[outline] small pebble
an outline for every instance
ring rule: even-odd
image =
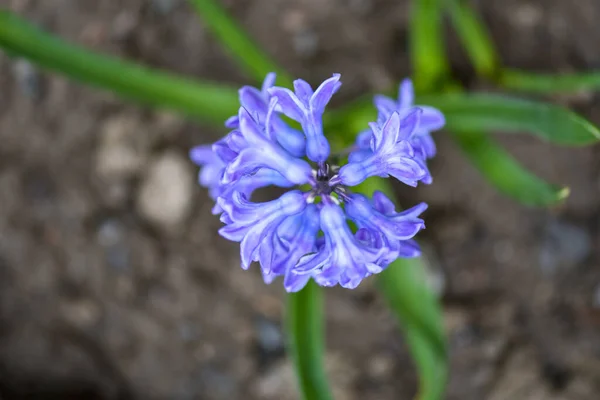
[[[107,120],[102,126],[99,133],[99,143],[96,155],[95,166],[97,174],[106,181],[118,181],[131,178],[137,175],[146,164],[147,154],[149,145],[145,137],[146,133],[138,117],[130,114],[124,113],[115,116]]]
[[[137,199],[137,207],[140,214],[151,223],[165,230],[170,231],[179,229],[191,210],[192,202],[192,192],[194,180],[191,164],[188,160],[178,153],[169,150],[154,160],[150,165],[140,188]]]
[[[105,250],[106,263],[111,267],[120,272],[128,270],[130,265],[129,260],[130,251],[126,241],[125,233],[125,229],[119,221],[112,219],[108,219],[99,226],[97,233],[97,238],[99,243]]]
[[[261,349],[267,353],[274,353],[282,351],[284,346],[282,333],[280,328],[274,322],[262,317],[256,320],[254,324],[257,336],[258,343]]]
[[[155,10],[161,14],[165,15],[168,14],[174,10],[176,6],[180,3],[181,0],[151,0],[151,4],[154,10]]]
[[[13,72],[20,89],[29,98],[36,100],[40,99],[42,95],[41,82],[40,76],[38,70],[28,61],[24,59],[19,59],[14,63]]]
[[[555,273],[560,269],[569,269],[578,265],[586,259],[590,254],[592,250],[591,238],[588,231],[580,226],[565,221],[553,220],[547,224],[539,253],[539,261],[542,272],[547,275],[551,275]]]
[[[316,55],[318,51],[319,43],[319,39],[317,34],[312,30],[308,29],[304,29],[294,34],[293,39],[293,45],[295,52],[299,57],[306,58],[310,58]]]

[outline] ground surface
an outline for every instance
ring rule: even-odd
[[[0,398],[173,399],[296,399],[293,376],[283,350],[280,327],[284,293],[278,285],[265,286],[257,274],[239,269],[237,247],[217,236],[218,220],[211,215],[207,194],[195,185],[195,170],[185,158],[188,147],[216,139],[224,132],[126,104],[108,94],[82,87],[0,54]],[[522,136],[499,139],[526,165],[549,181],[570,186],[573,194],[564,207],[551,210],[529,210],[497,194],[463,158],[444,133],[438,134],[439,156],[433,163],[434,185],[416,190],[400,190],[404,203],[430,202],[424,239],[434,278],[440,283],[451,346],[452,373],[448,400],[598,399],[600,383],[600,148],[562,149]],[[383,89],[409,73],[406,52],[407,1],[377,0],[226,0],[228,8],[269,52],[290,71],[315,83],[335,72],[342,72],[344,84],[338,103],[367,91]],[[2,0],[2,6],[17,11],[44,28],[92,48],[194,76],[238,83],[246,81],[184,3],[177,0],[77,1]],[[355,291],[333,289],[327,292],[328,368],[338,399],[410,399],[416,388],[416,376],[398,330],[368,280]],[[561,0],[482,0],[475,2],[491,29],[507,65],[545,71],[600,69],[600,4],[595,0],[568,2]],[[585,94],[554,99],[600,123],[599,97]],[[473,88],[482,87],[474,78],[454,38],[449,37],[455,74]]]

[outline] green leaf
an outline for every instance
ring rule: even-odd
[[[499,59],[495,47],[485,26],[480,20],[477,14],[469,5],[466,0],[447,0],[446,3],[452,22],[465,49],[478,74],[492,79],[496,75],[499,65]]]
[[[466,155],[488,181],[502,193],[526,205],[533,206],[551,206],[564,200],[569,194],[569,188],[548,184],[525,169],[508,153],[504,150],[488,136],[479,133],[453,132],[452,136]]]
[[[582,117],[564,108],[552,104],[515,98],[501,95],[483,94],[451,94],[445,95],[418,98],[420,103],[439,108],[445,115],[447,119],[447,129],[455,131],[470,131],[481,132],[490,131],[517,132],[529,132],[553,143],[561,145],[578,146],[592,144],[600,141],[600,132],[598,128]]]
[[[487,94],[468,94],[452,93],[427,96],[417,96],[417,104],[426,104],[440,109],[446,117],[446,129],[453,131],[481,132],[498,131],[509,133],[531,133],[554,144],[572,146],[582,146],[597,143],[600,139],[600,130],[586,119],[567,109],[548,103],[516,98],[503,95]],[[350,143],[354,140],[355,133],[367,127],[368,122],[376,120],[376,111],[369,101],[363,100],[331,113],[326,122]]]
[[[442,400],[448,376],[448,359],[445,352],[440,351],[438,341],[444,339],[444,333],[441,322],[441,313],[433,295],[425,285],[424,268],[421,259],[399,259],[391,264],[378,278],[378,287],[397,318],[405,334],[405,338],[419,373],[419,391],[416,400]],[[435,331],[437,338],[436,342],[431,340],[431,333],[429,329],[424,332],[424,323],[437,326]],[[424,321],[415,320],[414,316],[422,313],[421,317]]]
[[[419,389],[418,400],[441,400],[444,394],[448,371],[448,361],[445,336],[440,305],[434,294],[426,284],[425,269],[422,259],[399,259],[394,262],[382,273],[377,278],[378,287],[398,320],[405,334],[405,338],[419,373]],[[371,178],[359,186],[356,190],[370,196],[376,189],[393,198],[391,187],[385,180],[378,178]]]
[[[311,280],[301,291],[289,294],[287,306],[287,326],[288,350],[294,364],[303,400],[333,400],[323,366],[324,346],[323,311],[323,289]]]
[[[499,81],[499,85],[510,90],[546,94],[570,92],[575,92],[585,90],[600,90],[600,71],[584,73],[568,74],[539,74],[521,71],[513,69],[506,69],[501,72]]]
[[[238,106],[238,91],[227,86],[181,78],[171,74],[124,61],[114,57],[104,56],[65,42],[36,28],[12,13],[0,10],[0,47],[5,49],[10,55],[26,58],[39,65],[85,83],[109,90],[130,99],[134,99],[143,103],[171,109],[217,124],[222,125],[226,118],[236,113]]]
[[[436,88],[440,87],[449,76],[450,67],[445,54],[442,20],[443,16],[443,0],[413,0],[412,4],[409,33],[410,39],[410,53],[413,66],[413,76],[416,89],[420,92],[429,92]]]
[[[251,40],[249,35],[240,27],[238,23],[229,16],[224,8],[216,0],[188,0],[202,18],[204,22],[217,39],[221,41],[224,46],[244,69],[248,74],[258,81],[262,81],[267,73],[272,72],[277,72],[279,85],[291,86],[291,80],[283,70],[282,70]]]

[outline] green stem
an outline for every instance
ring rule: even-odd
[[[171,109],[221,125],[226,118],[234,114],[238,107],[237,91],[227,86],[181,78],[171,74],[108,56],[104,56],[65,42],[42,31],[10,12],[0,10],[0,47],[4,48],[9,54],[26,58],[39,65],[85,83],[110,90],[124,97],[137,100],[143,103]]]
[[[288,350],[294,363],[300,389],[304,400],[333,400],[323,366],[324,344],[323,309],[323,289],[311,280],[303,290],[288,295],[287,314],[287,324]]]

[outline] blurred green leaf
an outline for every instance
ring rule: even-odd
[[[426,286],[422,259],[399,259],[391,264],[378,278],[378,287],[396,316],[401,327],[405,334],[405,338],[419,373],[419,390],[416,400],[439,400],[443,399],[448,376],[448,359],[445,352],[440,351],[439,340],[444,340],[444,331],[442,326],[442,315],[434,295]],[[435,332],[438,340],[432,341],[431,330],[423,331],[423,327],[437,326]],[[420,314],[423,321],[418,321],[413,317]]]
[[[528,132],[548,141],[559,145],[580,146],[596,143],[600,140],[600,130],[586,119],[567,109],[547,103],[494,94],[471,94],[451,93],[426,96],[417,96],[417,104],[425,104],[441,109],[447,120],[446,129],[453,131],[481,132],[498,131],[509,133],[523,133]],[[348,141],[353,140],[355,133],[367,127],[367,123],[376,120],[376,111],[370,101],[363,100],[330,113],[327,123],[341,134],[348,137]]]
[[[600,71],[586,73],[566,74],[540,74],[510,69],[506,69],[500,74],[499,85],[507,89],[518,91],[546,94],[570,92],[575,92],[585,90],[600,90]]]
[[[244,31],[236,21],[231,18],[223,7],[215,0],[188,0],[201,17],[203,21],[216,37],[232,55],[250,76],[260,82],[264,79],[266,74],[270,72],[277,72],[278,78],[278,85],[291,86],[291,80],[284,71],[277,66],[251,39],[247,32]]]
[[[323,306],[323,289],[311,279],[305,288],[298,292],[289,294],[287,306],[287,328],[288,350],[294,364],[303,400],[333,400],[328,384],[326,375],[323,367],[324,347]]]
[[[446,56],[442,22],[443,14],[443,0],[412,0],[409,32],[410,42],[410,53],[413,66],[413,76],[416,89],[420,92],[429,92],[438,87],[449,77],[450,68]]]
[[[492,78],[496,75],[499,64],[499,58],[496,52],[495,47],[485,26],[480,20],[478,16],[466,0],[446,0],[446,4],[453,24],[464,47],[475,68],[476,72],[480,75]]]
[[[561,145],[579,146],[595,143],[600,140],[600,132],[598,128],[582,117],[564,108],[552,104],[515,98],[501,95],[485,94],[450,94],[444,95],[418,98],[420,103],[439,108],[445,115],[447,119],[446,129],[454,131],[484,132],[489,131],[518,132],[529,132],[553,143]]]
[[[107,56],[100,55],[77,46],[69,44],[53,36],[41,31],[12,13],[0,10],[0,47],[6,50],[10,55],[26,58],[39,65],[85,83],[112,91],[122,96],[148,104],[175,110],[203,119],[221,126],[226,118],[236,113],[238,106],[238,91],[227,86],[181,78],[174,75]]]
[[[549,184],[540,179],[522,167],[515,159],[488,136],[480,133],[452,132],[453,137],[466,155],[487,180],[501,192],[526,205],[535,206],[550,206],[562,201],[569,195],[569,189]]]
[[[441,400],[445,389],[448,370],[448,361],[445,336],[442,320],[442,313],[437,299],[426,283],[425,267],[421,258],[407,259],[401,258],[392,263],[386,270],[377,277],[378,287],[397,318],[404,333],[410,351],[417,366],[420,382],[418,400]],[[355,189],[369,196],[376,190],[382,191],[391,198],[395,197],[388,182],[380,178],[370,178]]]

